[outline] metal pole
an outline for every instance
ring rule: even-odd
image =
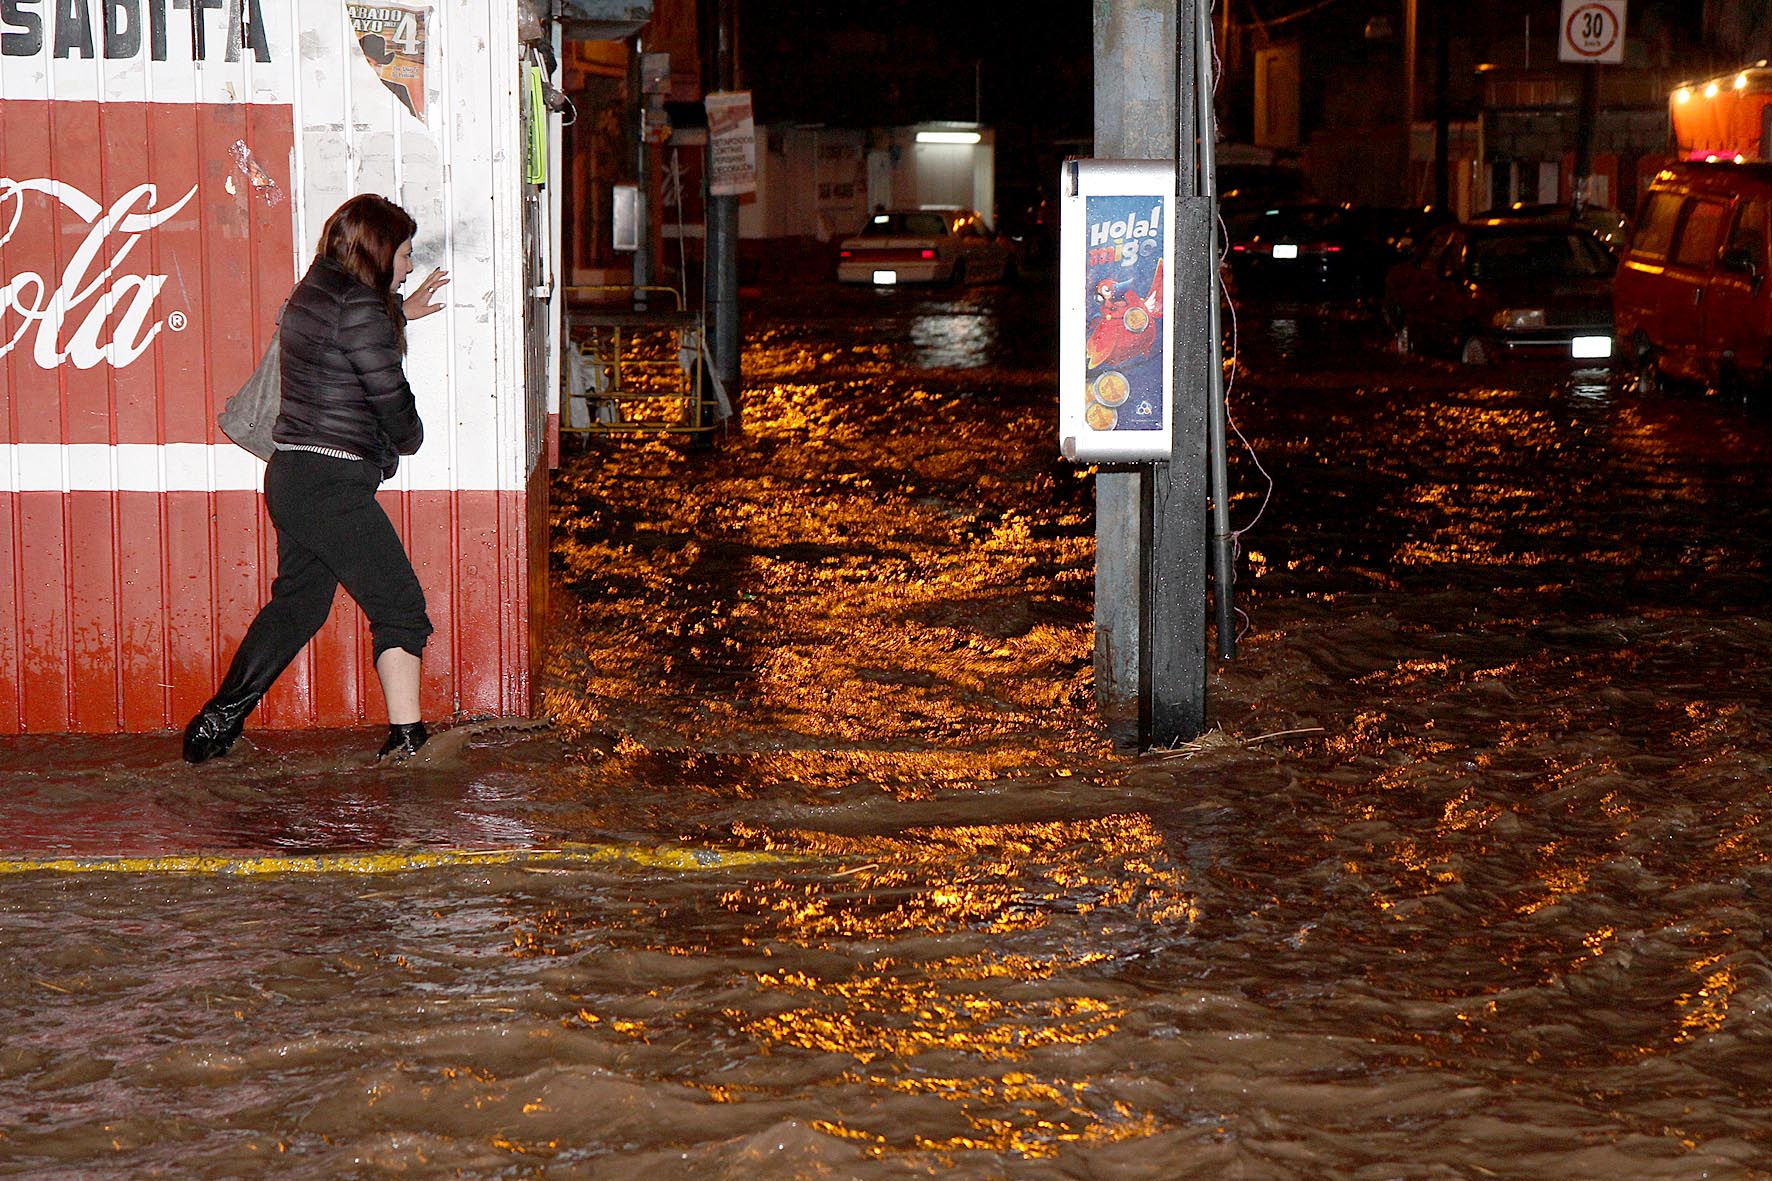
[[[1573,189],[1570,202],[1572,218],[1579,218],[1589,202],[1593,161],[1592,147],[1598,108],[1598,66],[1590,63],[1581,67],[1581,85],[1573,167]]]
[[[1418,49],[1417,32],[1417,0],[1405,0],[1404,35],[1404,109],[1402,137],[1401,183],[1404,203],[1416,204],[1420,193],[1413,171],[1413,130],[1417,112],[1416,66]]]
[[[1443,10],[1437,18],[1436,40],[1435,118],[1434,163],[1434,204],[1443,210],[1450,207],[1449,144],[1450,107],[1449,98],[1449,21]]]
[[[714,370],[724,387],[734,412],[727,429],[737,428],[740,402],[740,335],[737,291],[738,197],[709,195],[706,202],[707,224],[704,300]],[[735,81],[735,0],[715,0],[702,6],[704,12],[711,10],[713,28],[704,30],[710,60],[703,65],[709,90],[731,90]]]
[[[1217,273],[1219,244],[1215,170],[1215,114],[1210,96],[1214,93],[1212,62],[1209,53],[1196,53],[1196,87],[1200,97],[1198,122],[1200,194],[1210,202],[1213,295],[1208,311],[1209,402],[1209,490],[1212,507],[1213,577],[1219,657],[1234,660],[1236,640],[1233,594],[1235,536],[1231,529],[1229,512],[1228,421],[1221,348],[1222,325]],[[1204,3],[1199,9],[1200,30],[1197,45],[1210,45],[1210,15]]]
[[[646,113],[648,102],[645,92],[643,61],[644,45],[641,39],[635,38],[630,57],[629,86],[634,114],[634,130],[636,145],[636,232],[637,246],[633,259],[634,307],[644,311],[647,299],[641,290],[653,283],[652,220],[651,152],[647,137]]]
[[[1412,128],[1416,114],[1417,0],[1405,0],[1404,45],[1404,86],[1405,90],[1404,115],[1406,128]]]

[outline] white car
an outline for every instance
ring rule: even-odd
[[[993,232],[978,212],[964,209],[926,208],[876,211],[858,234],[840,243],[837,276],[840,282],[881,286],[905,283],[964,283],[1006,281],[1014,274],[1013,243]]]

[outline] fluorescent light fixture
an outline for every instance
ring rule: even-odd
[[[1612,336],[1575,336],[1571,342],[1571,358],[1608,358],[1612,356],[1613,348]]]
[[[981,134],[976,131],[919,131],[916,135],[916,143],[944,144],[975,145],[981,142]]]

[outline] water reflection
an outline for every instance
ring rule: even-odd
[[[997,334],[994,314],[987,310],[960,312],[955,309],[945,309],[939,313],[919,315],[911,318],[909,334],[915,353],[915,364],[925,368],[975,369],[995,363]]]
[[[623,841],[640,850],[692,842],[803,859],[670,872],[651,864],[458,866],[369,877],[306,874],[263,879],[25,874],[0,878],[0,1166],[38,1175],[325,1178],[345,1176],[748,1177],[1257,1177],[1752,1178],[1772,1175],[1766,1043],[1772,974],[1760,928],[1772,863],[1765,835],[1767,568],[1772,443],[1764,420],[1712,400],[1591,396],[1561,379],[1390,357],[1376,329],[1291,316],[1280,359],[1249,326],[1236,412],[1277,484],[1237,587],[1251,629],[1207,683],[1213,731],[1177,750],[1132,760],[1109,750],[1092,709],[1092,486],[1055,456],[1038,296],[1006,292],[837,294],[754,320],[745,436],[709,454],[627,442],[571,453],[553,488],[556,593],[544,696],[556,730],[473,744],[449,775],[386,775],[280,739],[205,776],[183,769],[174,738],[29,740],[1,748],[0,844],[16,848]],[[950,302],[996,334],[976,368],[965,322],[916,342],[912,323]]]

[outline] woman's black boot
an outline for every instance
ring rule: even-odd
[[[229,697],[219,695],[213,699],[188,723],[183,735],[183,757],[188,763],[199,764],[211,758],[226,754],[240,737],[247,717],[260,698],[260,694],[254,693]]]
[[[403,762],[417,752],[427,740],[428,734],[423,721],[403,724],[390,724],[388,737],[377,756],[377,761]]]
[[[215,694],[185,728],[183,751],[185,761],[195,764],[227,753],[240,737],[246,719],[294,655],[275,644],[266,642],[256,619],[230,663],[228,670]]]

